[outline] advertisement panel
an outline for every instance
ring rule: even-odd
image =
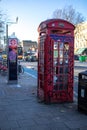
[[[8,38],[8,80],[14,82],[12,81],[17,81],[17,53],[18,43],[18,39],[16,38]]]

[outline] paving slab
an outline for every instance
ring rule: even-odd
[[[11,85],[7,84],[7,77],[5,76],[0,75],[0,130],[86,130],[87,128],[87,115],[77,111],[77,100],[73,100],[75,101],[72,103],[66,103],[52,104],[48,105],[43,103],[39,103],[37,99],[37,80],[34,78],[24,73],[18,78],[18,84]]]

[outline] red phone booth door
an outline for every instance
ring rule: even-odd
[[[47,81],[45,80],[44,88],[45,92],[45,100],[48,102],[61,102],[68,101],[72,102],[73,100],[73,75],[74,57],[74,48],[73,41],[74,41],[73,37],[58,36],[57,35],[55,40],[55,37],[51,35],[51,37],[46,40],[49,41],[50,41],[48,45],[46,43],[45,51],[46,55],[45,59],[46,64],[45,62],[46,77],[44,74],[44,76]],[[50,70],[50,72],[46,72],[49,70]],[[50,84],[48,84],[49,81]],[[50,50],[50,54],[49,52]]]

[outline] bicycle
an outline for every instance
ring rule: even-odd
[[[1,75],[6,75],[7,73],[7,69],[8,69],[6,64],[0,63],[0,71]]]
[[[24,69],[22,65],[21,66],[19,61],[18,66],[18,74],[21,73],[23,74],[24,73]]]

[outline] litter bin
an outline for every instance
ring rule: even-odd
[[[84,62],[85,60],[85,56],[80,56],[79,59],[79,61]]]
[[[79,77],[78,88],[78,111],[81,111],[87,114],[87,71],[86,71],[79,73]]]

